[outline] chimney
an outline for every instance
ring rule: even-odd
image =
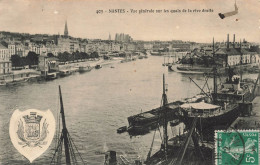
[[[227,49],[229,49],[229,34],[227,34]]]
[[[235,33],[233,36],[233,46],[235,49]]]

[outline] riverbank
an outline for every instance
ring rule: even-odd
[[[23,69],[21,70],[15,70],[10,74],[0,75],[0,86],[15,85],[20,83],[27,82],[41,81],[45,80],[45,77],[42,77],[41,72],[41,71],[33,69]],[[87,61],[83,61],[73,62],[66,64],[59,65],[58,69],[59,70],[54,73],[58,73],[65,70],[69,72],[70,74],[79,71],[79,67],[89,66],[93,68],[97,65],[104,66],[118,62],[123,59],[121,58],[114,58],[116,59],[106,60],[102,59]]]

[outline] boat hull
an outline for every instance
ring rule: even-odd
[[[82,73],[89,72],[93,69],[90,67],[79,67],[79,73]]]
[[[214,139],[214,131],[220,129],[224,130],[228,128],[238,117],[240,113],[239,107],[238,104],[234,104],[225,112],[218,115],[205,117],[199,117],[198,115],[198,121],[196,124],[196,128],[198,132],[202,135],[203,139],[209,141],[213,141]],[[191,128],[193,120],[194,120],[195,116],[188,116],[186,112],[184,112],[184,114],[181,118],[182,122],[185,124],[187,129]]]
[[[195,67],[190,66],[186,67],[187,66],[177,66],[177,72],[183,73],[198,74],[205,74],[205,73],[207,74],[212,73],[212,68],[205,67],[201,67],[193,66]]]
[[[163,124],[163,118],[162,120],[163,113],[163,109],[160,107],[159,107],[149,111],[132,116],[128,117],[128,121],[129,125],[128,130],[129,134],[134,135],[145,134],[151,130],[153,130],[157,128]],[[177,118],[175,117],[178,116],[179,109],[179,105],[183,104],[184,103],[180,101],[177,101],[167,104],[172,107],[168,108],[167,109],[167,121],[171,121]]]

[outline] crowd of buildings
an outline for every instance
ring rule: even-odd
[[[119,42],[123,42],[128,43],[133,41],[132,37],[128,34],[120,33],[121,34],[116,33],[115,36],[115,41]],[[111,36],[109,34],[109,40],[111,40]]]
[[[260,62],[260,54],[259,45],[255,44],[252,44],[243,39],[243,41],[236,42],[235,37],[235,33],[233,36],[233,42],[229,42],[229,34],[227,34],[227,41],[225,42],[220,42],[214,43],[214,48],[213,47],[213,44],[207,45],[202,45],[198,48],[194,48],[191,52],[186,52],[180,58],[186,57],[188,59],[192,57],[195,59],[200,57],[207,56],[213,59],[213,49],[214,49],[214,59],[215,63],[216,63],[221,66],[227,67],[228,66],[233,66],[243,64],[259,64]]]
[[[68,27],[66,21],[63,35],[57,35],[35,34],[34,35],[23,33],[0,32],[0,74],[9,74],[12,70],[12,65],[10,59],[12,55],[17,55],[21,57],[26,57],[29,52],[34,52],[40,56],[46,56],[50,53],[57,57],[59,53],[69,52],[67,53],[80,52],[88,53],[97,52],[101,56],[107,54],[113,54],[113,52],[129,52],[140,51],[163,52],[167,54],[175,54],[173,53],[181,54],[182,57],[197,49],[200,53],[207,54],[212,54],[212,43],[205,44],[190,42],[184,42],[180,40],[168,41],[134,41],[129,34],[117,33],[112,41],[110,33],[107,40],[95,39],[88,39],[76,38],[69,36]],[[215,53],[222,57],[225,56],[228,60],[225,61],[230,65],[236,65],[238,62],[238,56],[241,56],[241,52],[246,55],[244,60],[247,62],[252,62],[252,54],[259,53],[259,48],[257,47],[252,51],[252,44],[243,40],[243,42],[233,42],[234,47],[226,49],[230,42],[218,42],[214,45],[219,50]],[[241,51],[236,50],[238,45],[242,48]],[[258,57],[255,57],[254,61],[258,61]],[[250,60],[248,59],[250,55]]]

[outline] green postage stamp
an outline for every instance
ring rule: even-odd
[[[215,164],[218,165],[256,165],[260,164],[259,157],[259,137],[260,131],[258,130],[228,130],[226,131],[219,130],[215,131]]]

